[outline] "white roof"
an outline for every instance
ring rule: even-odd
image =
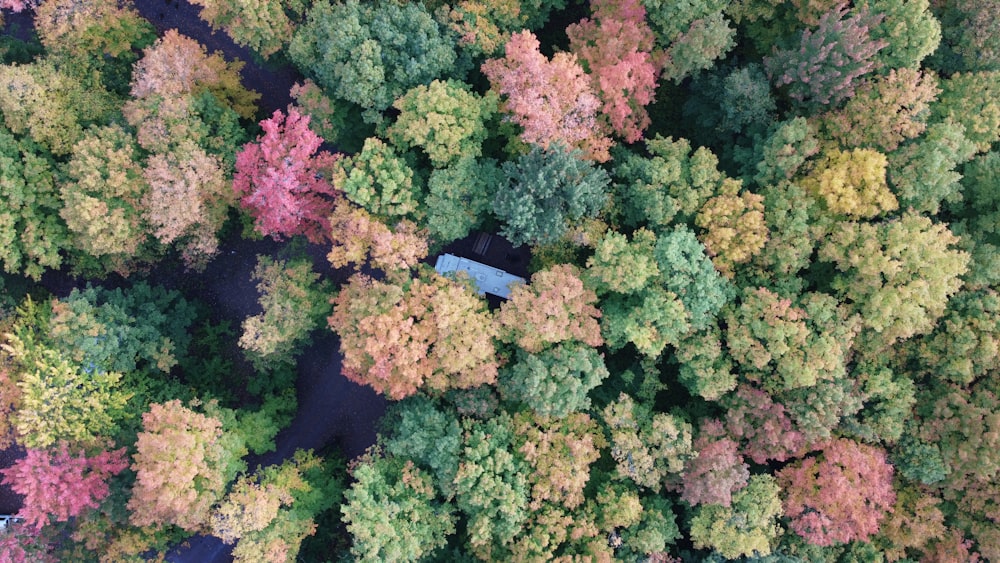
[[[510,286],[517,283],[525,283],[525,279],[502,270],[468,259],[449,254],[443,254],[438,257],[434,269],[441,274],[459,271],[465,271],[476,285],[480,294],[488,293],[505,298],[509,298]]]

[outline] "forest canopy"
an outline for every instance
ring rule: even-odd
[[[124,0],[0,0],[0,15],[9,19],[0,44],[0,445],[17,455],[0,480],[23,500],[18,523],[0,533],[0,561],[137,561],[160,556],[195,534],[216,536],[239,561],[579,560],[823,562],[1000,561],[1000,26],[994,0],[371,0],[176,0],[165,8]],[[359,385],[388,405],[374,441],[345,459],[343,426],[306,449],[288,437],[304,395],[300,376],[321,348],[340,388]],[[514,250],[489,265],[530,254],[507,298],[486,298],[467,275],[442,275],[431,266],[443,251],[472,254],[479,232],[499,237]],[[233,284],[244,309],[220,306],[212,267],[222,261],[247,275]]]

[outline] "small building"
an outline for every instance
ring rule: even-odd
[[[509,297],[511,285],[518,283],[522,284],[527,281],[523,278],[482,263],[450,254],[439,255],[435,265],[435,270],[442,275],[453,272],[464,271],[476,285],[480,294],[487,293],[498,296],[505,299]]]

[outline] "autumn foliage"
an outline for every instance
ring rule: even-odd
[[[279,238],[301,235],[316,243],[324,241],[329,230],[328,217],[332,212],[336,190],[324,176],[325,170],[336,158],[327,151],[316,152],[323,140],[308,128],[309,119],[292,107],[287,116],[279,110],[260,124],[264,132],[254,143],[248,143],[237,156],[233,185],[242,205],[253,215],[257,232]]]
[[[12,487],[15,492],[25,496],[24,505],[17,515],[25,520],[26,524],[39,529],[53,521],[64,522],[88,509],[98,508],[99,504],[109,493],[108,478],[124,470],[128,465],[124,448],[113,451],[104,451],[89,457],[82,451],[72,455],[67,442],[62,442],[54,450],[29,449],[26,456],[16,461],[12,467],[0,471],[3,475],[3,483]]]

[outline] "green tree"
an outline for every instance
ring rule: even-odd
[[[865,0],[855,5],[859,7],[867,7],[875,17],[881,15],[884,19],[871,29],[872,39],[888,41],[886,47],[879,52],[877,57],[885,68],[898,69],[916,69],[927,56],[935,52],[941,40],[942,26],[930,9],[928,0],[907,1],[903,0]]]
[[[446,168],[464,158],[478,158],[481,154],[481,145],[487,136],[487,123],[496,111],[497,101],[493,96],[480,96],[472,92],[463,83],[453,80],[442,81],[434,80],[428,85],[416,85],[392,104],[400,113],[396,120],[387,130],[387,138],[401,150],[420,146],[435,168]]]
[[[734,494],[732,504],[728,507],[717,504],[703,504],[696,507],[691,523],[690,534],[696,548],[709,548],[729,559],[744,557],[762,557],[770,554],[782,530],[777,521],[782,514],[782,507],[779,495],[780,489],[771,474],[753,475],[749,480],[747,486]]]
[[[374,136],[365,141],[361,153],[337,159],[333,166],[332,181],[352,202],[362,207],[376,217],[388,220],[396,220],[404,218],[421,218],[424,213],[422,204],[423,188],[419,179],[405,160],[396,153],[392,146]]]
[[[0,205],[4,211],[0,213],[0,258],[3,262],[5,271],[14,274],[22,273],[35,280],[39,280],[46,269],[58,269],[62,264],[63,258],[60,252],[70,246],[69,234],[64,223],[59,219],[58,212],[62,204],[58,196],[55,163],[43,153],[36,144],[17,140],[6,128],[0,127]]]
[[[329,291],[329,283],[319,282],[319,274],[315,273],[310,260],[274,261],[265,256],[258,256],[257,265],[251,278],[256,281],[262,313],[248,318],[243,322],[243,333],[238,342],[257,369],[294,364],[296,354],[309,340],[309,333],[319,326],[330,310],[325,298]]]
[[[501,185],[504,180],[503,171],[494,159],[482,159],[460,158],[456,163],[446,168],[433,170],[427,182],[427,194],[424,201],[426,213],[426,226],[432,237],[439,242],[445,243],[462,238],[481,226],[488,216],[493,204],[495,186]]]
[[[459,456],[463,440],[463,430],[454,411],[443,407],[423,395],[413,395],[394,405],[388,419],[396,422],[385,436],[385,449],[387,454],[398,459],[413,461],[417,466],[429,472],[436,488],[445,499],[452,499],[455,493],[455,476],[459,466]]]
[[[455,530],[454,508],[437,500],[430,476],[409,461],[378,457],[363,462],[353,469],[355,482],[345,494],[345,503],[342,508],[344,521],[353,539],[351,552],[359,561],[416,561],[445,546],[448,538]]]
[[[483,422],[466,421],[460,466],[455,479],[457,505],[467,518],[468,545],[471,552],[482,559],[489,559],[515,538],[530,517],[529,506],[531,486],[527,477],[530,473],[528,463],[514,451],[514,445],[519,438],[515,432],[513,422],[508,415],[502,414]]]
[[[955,203],[961,198],[960,173],[956,171],[958,165],[971,159],[976,151],[976,146],[964,136],[964,126],[949,120],[929,125],[922,137],[904,145],[889,155],[887,178],[901,206],[922,213],[937,214],[943,203]]]
[[[364,4],[354,0],[332,3],[322,0],[313,4],[308,13],[307,21],[296,30],[288,51],[293,62],[333,96],[356,104],[365,109],[364,120],[373,123],[381,122],[381,112],[388,108],[409,89],[452,73],[456,62],[454,41],[421,3],[384,2]]]
[[[877,224],[845,222],[840,224],[819,247],[819,259],[834,264],[838,271],[833,277],[832,287],[842,299],[850,300],[852,310],[861,315],[863,325],[876,333],[875,343],[890,344],[898,340],[929,332],[944,311],[949,297],[961,287],[960,275],[965,274],[970,255],[953,248],[958,239],[945,226],[913,213],[906,213],[899,219]]]
[[[941,91],[937,101],[932,107],[932,122],[951,120],[965,127],[965,137],[975,144],[978,152],[988,152],[993,143],[1000,141],[1000,83],[1000,70],[960,73],[956,73],[947,79],[941,80],[939,84]]]
[[[274,54],[286,46],[294,29],[293,21],[289,16],[300,18],[309,4],[301,0],[195,0],[193,4],[201,6],[200,17],[211,25],[214,30],[222,28],[237,44],[250,47],[266,58]]]
[[[728,3],[724,0],[698,0],[690,2],[678,3],[661,0],[643,0],[650,26],[655,34],[657,47],[664,52],[664,68],[662,77],[679,83],[691,73],[711,67],[715,60],[721,58],[734,46],[736,30],[729,25],[729,20],[722,14]]]
[[[563,417],[571,413],[586,410],[590,407],[589,391],[601,384],[609,375],[602,356],[594,348],[574,343],[560,344],[536,354],[527,353],[519,349],[511,363],[501,369],[498,379],[498,385],[501,395],[505,400],[524,404],[541,416]]]
[[[502,166],[507,179],[497,190],[493,211],[504,222],[500,233],[515,245],[548,243],[558,240],[566,231],[569,223],[595,216],[607,203],[606,188],[610,182],[607,172],[582,159],[579,150],[568,151],[558,144],[547,150],[536,147],[515,162],[505,162]]]

